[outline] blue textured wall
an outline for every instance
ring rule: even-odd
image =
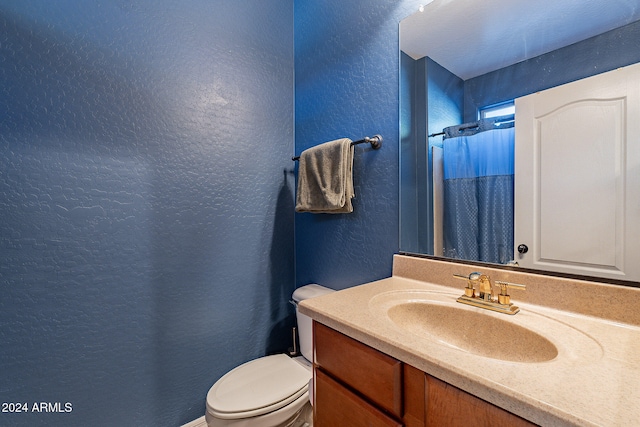
[[[357,139],[379,133],[384,137],[384,145],[378,152],[365,145],[356,146],[354,165],[355,196],[353,213],[339,215],[296,213],[296,283],[301,284],[315,282],[338,289],[389,276],[391,272],[393,254],[398,251],[399,138],[399,64],[398,27],[400,20],[417,10],[421,1],[373,0],[307,0],[295,2],[295,125],[296,154],[316,144],[341,137]]]
[[[637,45],[640,38],[640,22],[635,22],[627,25],[519,63],[465,81],[464,110],[464,122],[476,121],[479,108],[505,101],[601,73],[636,63],[640,60],[640,50]]]
[[[424,197],[420,198],[421,183],[425,183],[427,173],[424,169],[426,161],[421,164],[419,154],[422,148],[426,149],[427,133],[427,114],[425,66],[426,61],[417,61],[401,51],[400,66],[400,147],[399,151],[400,161],[400,190],[399,201],[402,205],[399,214],[399,220],[402,225],[399,236],[399,246],[402,250],[419,253],[421,245],[420,222],[420,211],[424,205]]]
[[[464,82],[439,64],[428,57],[415,60],[401,52],[401,77],[400,86],[401,118],[402,124],[400,188],[401,220],[400,249],[409,252],[434,254],[433,231],[433,171],[431,170],[433,146],[442,147],[442,136],[427,137],[431,134],[438,133],[450,123],[461,123],[463,110]]]
[[[241,362],[288,347],[292,310],[287,301],[294,287],[293,194],[292,154],[293,142],[293,5],[289,0],[265,0],[250,2],[190,0],[96,1],[72,0],[51,2],[0,1],[0,402],[54,402],[72,403],[72,413],[0,414],[1,426],[175,426],[203,415],[206,391],[221,375]]]

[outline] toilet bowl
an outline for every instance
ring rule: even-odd
[[[312,422],[312,412],[309,399],[309,386],[312,376],[312,366],[310,361],[312,357],[312,322],[310,318],[298,312],[297,305],[302,300],[333,292],[331,289],[313,284],[298,288],[293,294],[293,301],[296,305],[299,339],[302,356],[292,358],[285,354],[280,354],[262,357],[243,364],[233,369],[216,381],[207,394],[205,419],[208,427],[297,427],[310,426]]]

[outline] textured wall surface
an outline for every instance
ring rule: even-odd
[[[402,225],[400,232],[400,250],[408,252],[434,254],[433,213],[433,188],[432,153],[433,146],[442,148],[442,138],[428,138],[428,135],[439,132],[450,123],[461,123],[463,114],[464,82],[427,56],[415,61],[405,53],[401,53],[401,79],[400,83],[401,101],[401,155],[400,186],[401,190],[400,203],[400,221]]]
[[[399,62],[398,27],[400,20],[417,10],[421,1],[373,0],[306,0],[295,2],[295,130],[296,154],[316,144],[341,137],[357,139],[379,133],[384,137],[383,147],[376,152],[366,145],[357,145],[354,163],[354,182],[356,196],[353,213],[339,215],[296,213],[296,281],[299,285],[314,282],[338,289],[389,276],[391,272],[392,256],[398,249],[398,213]]]
[[[465,81],[465,93],[464,122],[471,122],[477,120],[478,110],[483,107],[502,102],[577,80],[636,63],[640,60],[640,51],[637,46],[640,35],[640,22],[636,22],[522,62]]]
[[[0,363],[0,402],[48,402],[72,403],[71,413],[0,414],[1,426],[176,426],[203,415],[206,390],[228,370],[244,361],[287,348],[293,311],[287,301],[294,287],[293,184],[291,157],[293,149],[293,2],[273,0],[246,2],[190,0],[96,1],[0,1]]]

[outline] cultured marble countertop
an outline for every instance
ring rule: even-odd
[[[396,297],[402,298],[405,292],[429,293],[444,301],[453,301],[462,294],[463,282],[456,288],[393,275],[389,278],[357,286],[319,297],[303,301],[299,307],[301,312],[324,324],[374,348],[422,370],[431,375],[535,423],[545,426],[640,426],[640,327],[634,324],[522,302],[517,304],[522,312],[512,316],[467,306],[471,310],[479,310],[521,325],[542,335],[558,348],[558,356],[551,360],[533,363],[506,361],[475,355],[406,330],[389,321],[379,301]],[[484,329],[482,324],[476,324],[476,331],[492,340],[500,339],[500,331]]]

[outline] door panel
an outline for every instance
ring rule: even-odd
[[[520,98],[516,100],[515,199],[515,246],[526,244],[530,250],[516,258],[521,267],[633,281],[640,281],[640,264],[633,261],[640,253],[639,235],[640,229],[640,107],[640,65],[633,65]]]

